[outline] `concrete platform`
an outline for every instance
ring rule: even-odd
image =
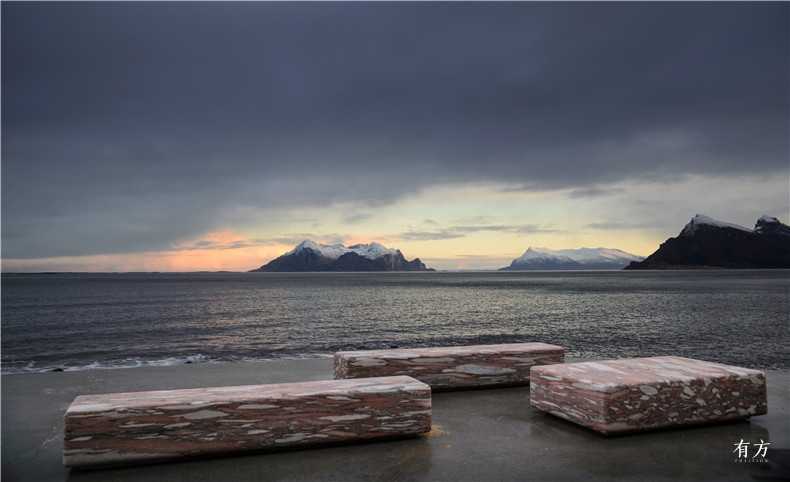
[[[70,470],[62,466],[63,415],[76,395],[87,394],[319,380],[332,379],[333,359],[329,356],[315,359],[269,361],[2,376],[2,482],[25,481],[290,481],[294,480],[383,481],[493,481],[526,480],[544,481],[633,480],[786,480],[790,475],[790,373],[766,371],[768,387],[768,414],[745,421],[608,438],[571,423],[537,411],[529,405],[529,386],[433,394],[433,431],[418,438],[388,442],[89,471]],[[769,442],[767,456],[754,459],[754,443]],[[736,447],[739,442],[748,442],[748,458],[739,460]]]

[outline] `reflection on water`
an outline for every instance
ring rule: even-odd
[[[654,431],[609,437],[597,433],[568,421],[534,410],[530,425],[530,435],[537,443],[552,447],[561,452],[558,456],[568,463],[591,473],[611,478],[627,480],[644,477],[649,468],[645,466],[644,461],[659,461],[666,464],[652,469],[660,472],[663,480],[667,478],[687,479],[691,477],[703,480],[715,480],[759,475],[773,470],[769,462],[740,463],[736,462],[735,446],[742,440],[752,443],[770,442],[770,433],[766,427],[743,420],[739,421],[666,430]],[[707,466],[705,473],[700,473],[700,461],[705,461]],[[563,451],[563,447],[572,447],[573,450]]]
[[[790,282],[789,271],[675,272],[511,272],[457,273],[302,273],[35,275],[2,275],[2,351],[4,372],[43,369],[54,366],[118,365],[120,360],[142,363],[183,362],[188,359],[209,360],[303,356],[351,349],[539,341],[564,346],[569,357],[610,358],[673,354],[757,368],[787,369],[788,362]]]

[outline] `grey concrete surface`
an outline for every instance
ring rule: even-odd
[[[790,374],[786,372],[768,372],[768,414],[746,421],[608,438],[533,409],[529,404],[529,387],[505,388],[433,394],[433,430],[425,436],[397,441],[249,455],[89,471],[67,469],[62,466],[63,416],[72,399],[80,394],[222,386],[332,379],[332,360],[329,356],[315,359],[267,361],[16,375],[3,375],[0,402],[2,406],[2,481],[335,481],[553,481],[624,480],[650,481],[671,480],[790,480],[790,411],[788,407]],[[747,462],[737,462],[736,446],[741,441],[750,443]],[[767,457],[752,458],[756,452],[753,443],[768,442]]]

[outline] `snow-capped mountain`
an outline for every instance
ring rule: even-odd
[[[510,265],[499,270],[591,270],[622,269],[633,261],[642,261],[644,257],[628,253],[621,250],[608,248],[589,248],[553,250],[547,248],[529,247],[523,255],[513,260]]]
[[[776,217],[764,216],[759,218],[753,230],[737,225],[716,220],[698,213],[681,231],[677,237],[668,239],[660,245],[659,249],[641,262],[632,263],[626,269],[689,269],[704,268],[755,269],[790,268],[790,226],[783,224]]]
[[[388,248],[375,242],[347,247],[341,244],[329,245],[317,243],[311,240],[304,240],[292,250],[253,271],[276,272],[333,271],[430,271],[418,258],[411,261],[406,261],[399,249]]]
[[[372,242],[369,244],[358,244],[353,246],[347,247],[341,244],[328,245],[317,243],[311,240],[305,240],[300,243],[292,250],[285,255],[297,254],[305,249],[310,249],[317,254],[332,259],[338,259],[343,255],[352,252],[369,259],[376,259],[386,255],[396,255],[399,251],[395,249],[388,248],[376,242]]]
[[[704,215],[697,214],[683,229],[680,233],[680,236],[687,236],[685,237],[693,236],[699,229],[703,229],[709,227],[732,228],[748,232],[752,232],[752,230],[735,224],[719,221]],[[767,218],[767,215],[760,219]],[[775,220],[777,218],[770,218]]]
[[[790,226],[781,223],[777,218],[764,215],[757,222],[755,226],[754,232],[758,234],[768,234],[770,235],[774,234],[790,236]]]

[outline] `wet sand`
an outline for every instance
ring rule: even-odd
[[[433,430],[426,436],[396,441],[96,470],[69,470],[62,466],[63,417],[74,396],[87,394],[321,380],[332,379],[332,358],[328,356],[322,358],[85,371],[2,375],[2,481],[245,481],[249,480],[428,481],[490,481],[529,480],[541,481],[634,480],[787,480],[790,476],[790,372],[768,371],[768,414],[744,421],[608,438],[533,409],[529,404],[529,387],[520,387],[433,394]],[[748,459],[739,462],[735,446],[741,441],[750,442]],[[755,458],[754,443],[768,442],[767,458]]]

